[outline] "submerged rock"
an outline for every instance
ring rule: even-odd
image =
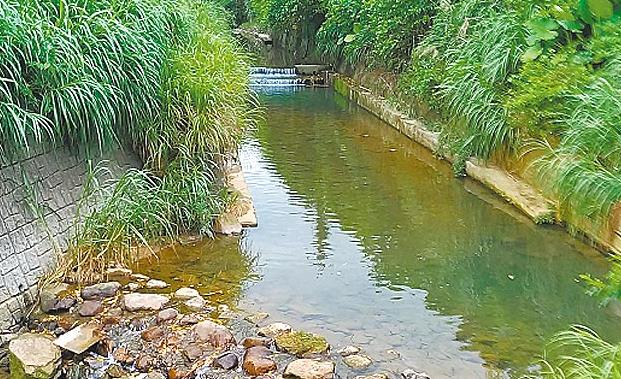
[[[298,359],[288,364],[284,372],[283,377],[286,379],[330,379],[334,378],[335,366],[333,362],[327,361],[320,361],[308,359]]]
[[[161,310],[169,302],[169,298],[165,296],[156,294],[151,294],[131,293],[123,296],[122,302],[123,306],[126,310],[131,312],[144,311],[154,311]]]
[[[9,361],[11,377],[17,379],[47,379],[53,377],[60,365],[61,351],[52,341],[44,336],[35,334],[28,333],[20,336],[13,340],[9,344]]]
[[[253,347],[245,351],[243,362],[243,369],[248,375],[255,376],[263,375],[276,370],[277,366],[276,362],[271,359],[272,352],[268,348],[261,346]]]
[[[246,317],[245,316],[245,320],[252,323],[256,325],[262,321],[263,321],[268,318],[269,318],[269,314],[264,312],[260,312]]]
[[[370,366],[373,362],[370,357],[363,354],[352,354],[354,355],[349,355],[343,358],[344,363],[348,366],[353,369],[358,370],[364,369]]]
[[[258,329],[258,334],[265,337],[269,337],[273,338],[286,333],[291,332],[292,328],[289,324],[281,323],[274,323],[264,327]]]
[[[100,300],[105,298],[114,297],[121,287],[120,282],[111,282],[101,283],[85,287],[81,293],[82,298],[86,300]]]
[[[157,316],[157,323],[161,323],[175,319],[178,317],[179,313],[176,309],[172,308],[168,308],[159,312]]]
[[[145,285],[147,289],[163,289],[168,287],[170,285],[169,284],[161,280],[153,279],[151,279],[147,281],[146,285]]]
[[[327,352],[329,348],[329,345],[324,337],[315,334],[302,331],[295,331],[278,335],[275,339],[276,345],[278,349],[285,352],[299,357],[316,354],[322,354]]]
[[[207,342],[216,348],[224,348],[237,345],[233,335],[226,327],[208,320],[196,324],[193,328],[194,331],[197,335],[200,341]]]
[[[178,289],[174,294],[174,298],[180,300],[188,300],[196,297],[200,297],[200,293],[195,289],[187,287],[185,287]]]
[[[359,347],[353,346],[350,345],[342,348],[337,351],[342,357],[346,357],[350,355],[358,354],[361,350]]]
[[[81,317],[91,317],[97,315],[103,311],[103,305],[101,301],[93,300],[88,300],[81,304],[78,311]]]

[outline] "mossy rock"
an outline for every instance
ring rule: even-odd
[[[324,337],[312,333],[301,331],[291,331],[293,332],[286,333],[276,337],[275,340],[278,349],[287,353],[295,355],[299,357],[326,353],[329,349],[329,345]]]

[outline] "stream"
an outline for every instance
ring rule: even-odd
[[[196,285],[213,294],[212,299],[237,308],[271,314],[271,321],[280,321],[325,336],[335,349],[350,344],[362,347],[375,363],[369,372],[386,371],[397,373],[407,367],[426,372],[432,378],[513,378],[537,369],[536,361],[549,337],[573,324],[586,324],[611,341],[621,340],[618,316],[588,296],[577,278],[580,273],[605,274],[607,265],[601,254],[558,228],[537,226],[497,196],[472,180],[454,178],[450,166],[332,90],[276,87],[262,90],[259,94],[266,116],[244,142],[239,153],[257,212],[260,227],[246,230],[240,238],[228,237],[167,251],[146,271],[154,277]]]

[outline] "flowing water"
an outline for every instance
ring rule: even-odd
[[[581,273],[603,274],[608,267],[599,253],[554,227],[538,227],[489,191],[469,179],[455,179],[449,166],[365,111],[329,90],[270,88],[259,95],[266,110],[264,120],[241,147],[241,158],[258,215],[259,228],[247,230],[241,238],[224,238],[165,253],[159,263],[149,268],[152,275],[201,286],[218,300],[249,310],[270,312],[273,321],[285,321],[297,328],[321,333],[336,347],[352,344],[361,346],[376,362],[371,372],[380,370],[396,372],[407,367],[425,371],[433,378],[475,378],[516,377],[529,370],[548,337],[576,323],[585,323],[610,340],[621,340],[619,318],[586,295],[576,278]]]

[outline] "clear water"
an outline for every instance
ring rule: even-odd
[[[584,288],[575,280],[580,273],[602,274],[608,267],[599,253],[554,227],[537,227],[496,196],[469,179],[454,179],[449,166],[360,108],[329,90],[293,89],[271,89],[259,95],[266,110],[265,119],[241,147],[241,157],[261,224],[238,239],[225,238],[164,254],[160,263],[149,268],[154,276],[176,277],[180,285],[190,283],[203,287],[219,301],[272,314],[272,320],[291,323],[294,327],[321,333],[335,346],[358,344],[377,362],[369,371],[397,371],[407,367],[425,371],[433,378],[477,378],[518,377],[531,368],[549,336],[576,323],[585,323],[610,340],[620,340],[619,318],[584,294]]]

